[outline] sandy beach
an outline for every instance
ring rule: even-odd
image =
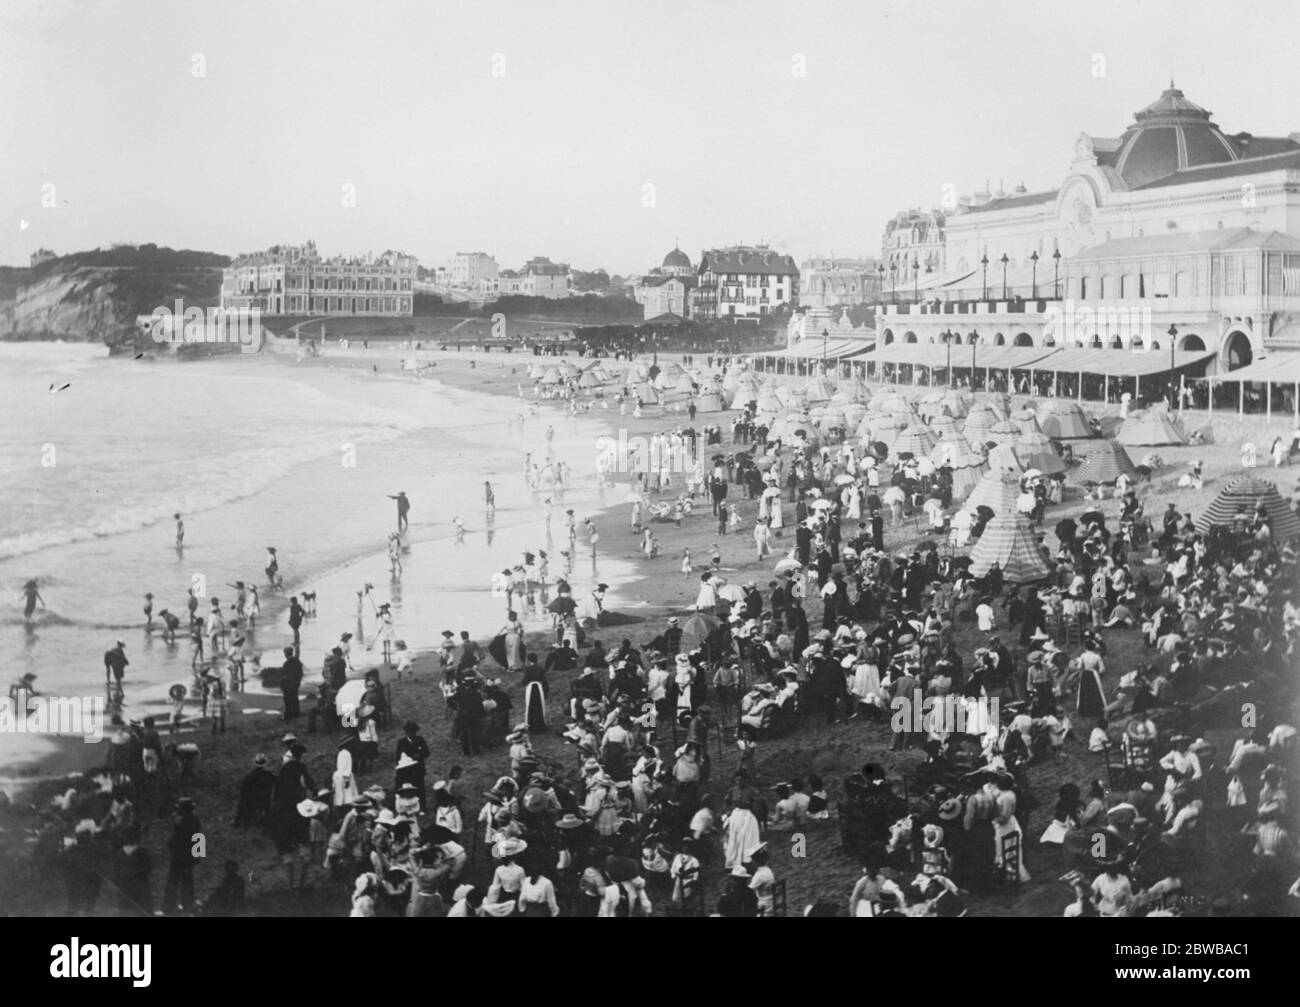
[[[775,555],[758,563],[751,535],[757,503],[732,496],[740,511],[740,533],[719,535],[706,502],[678,529],[671,524],[655,525],[663,553],[647,560],[630,525],[623,475],[614,475],[615,487],[589,497],[584,506],[602,533],[596,570],[579,570],[574,593],[582,594],[598,576],[611,584],[605,607],[622,617],[623,625],[589,632],[613,650],[625,637],[641,648],[662,631],[665,617],[691,610],[699,577],[682,577],[681,550],[689,548],[701,569],[715,543],[721,554],[721,570],[735,584],[754,579],[765,590],[774,563],[793,542],[788,538],[775,542]],[[273,850],[261,832],[232,825],[240,780],[258,752],[276,757],[280,749],[279,697],[250,691],[232,697],[228,731],[214,737],[204,722],[186,734],[203,750],[192,789],[214,858],[196,871],[198,892],[205,893],[219,881],[222,860],[233,857],[252,880],[248,894],[252,912],[339,915],[346,909],[346,895],[317,872],[313,891],[289,896]],[[559,403],[540,402],[536,419],[517,393],[531,359],[512,354],[439,353],[430,374],[449,388],[485,393],[516,404],[533,436],[549,424],[564,429],[574,470],[591,465],[597,431],[636,437],[685,425],[686,415],[651,410],[639,419],[597,406],[576,420],[565,417]],[[470,813],[504,766],[505,748],[499,743],[477,758],[463,759],[453,740],[434,655],[418,647],[413,673],[399,681],[391,670],[380,669],[392,692],[393,720],[382,732],[377,768],[359,777],[359,786],[392,784],[392,746],[407,718],[420,724],[431,748],[430,780],[442,778],[454,764],[463,766]],[[870,759],[895,776],[919,761],[920,752],[891,752],[888,727],[858,723],[826,725],[806,716],[791,734],[760,744],[754,767],[759,787],[815,771],[826,779],[835,803],[843,777]],[[1265,429],[1254,419],[1214,418],[1214,445],[1157,449],[1165,464],[1139,490],[1152,516],[1174,500],[1181,511],[1199,512],[1226,479],[1240,471],[1240,441],[1248,436],[1263,447],[1290,428],[1281,422]],[[788,881],[791,906],[844,897],[860,868],[842,849],[835,820],[808,827],[806,850],[773,844],[773,867]],[[473,568],[440,561],[434,578],[481,582],[464,612],[450,613],[433,593],[410,609],[425,639],[444,629],[470,628],[484,644],[505,614],[485,591],[492,567],[481,555]],[[275,359],[246,362],[311,383],[320,373],[348,369],[376,384],[395,380],[403,353],[395,348],[376,348],[368,353],[335,353],[299,362]],[[52,779],[103,764],[104,746],[62,739],[14,773],[14,780],[37,778],[47,782],[23,790],[16,802],[42,804],[60,788]],[[1059,911],[1058,866],[1031,846],[1027,865],[1036,882],[1014,892],[978,898],[971,915],[1028,915]],[[1034,778],[1037,800],[1048,803],[1060,781],[1084,779],[1103,772],[1097,757],[1076,740]],[[307,765],[316,782],[328,782],[334,766],[334,737],[304,734],[304,721],[294,726],[308,747]],[[349,626],[332,608],[332,626],[319,617],[303,688],[305,709],[318,677],[317,651]],[[4,894],[17,911],[61,912],[61,892],[20,886]],[[536,751],[555,774],[576,769],[576,753],[553,733],[533,739]],[[377,551],[320,582],[343,587],[387,560]],[[910,549],[922,531],[911,519],[886,527],[886,546],[891,551]],[[713,787],[725,788],[740,756],[721,744],[714,753]],[[1141,645],[1130,635],[1116,634],[1111,643],[1119,666],[1141,659]],[[539,616],[528,625],[528,649],[545,655],[552,638],[547,621]],[[1177,488],[1177,479],[1195,459],[1205,462],[1206,484],[1197,492]],[[549,722],[560,723],[568,675],[550,681]],[[1047,526],[1095,504],[1076,497],[1049,512]],[[695,425],[720,424],[725,432],[721,452],[732,452],[729,414],[704,414]],[[145,844],[160,863],[166,827],[157,823],[146,831]],[[1295,469],[1258,470],[1289,496]],[[502,669],[493,669],[516,704],[522,708],[521,687]],[[974,649],[980,638],[971,626],[959,626],[962,649]],[[278,605],[265,605],[267,625],[283,622]],[[1227,889],[1234,882],[1230,872],[1204,882]],[[1110,518],[1117,513],[1119,503],[1108,499],[1099,506]],[[538,513],[518,542],[533,541]],[[716,897],[718,877],[708,873],[709,898]],[[592,457],[582,459],[579,445],[592,441]],[[403,600],[414,599],[415,587],[404,584]],[[481,482],[480,474],[467,468],[464,479]],[[1077,442],[1079,454],[1099,442]],[[480,849],[474,877],[484,870]],[[429,539],[420,547],[445,548]]]

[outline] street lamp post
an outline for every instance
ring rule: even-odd
[[[891,263],[889,269],[891,281],[891,299],[895,302],[897,301],[896,286],[897,263]]]
[[[1035,249],[1030,256],[1032,267],[1032,292],[1031,296],[1033,300],[1037,301],[1036,267],[1039,256]]]
[[[957,334],[951,330],[945,330],[941,335],[944,340],[946,347],[946,372],[947,386],[951,389],[952,385],[951,362],[951,347],[953,339],[957,337]]]
[[[822,362],[822,370],[825,374],[826,366],[827,345],[829,336],[828,330],[824,327],[822,334],[823,343]]]
[[[1175,353],[1176,339],[1178,332],[1176,325],[1172,324],[1166,332],[1169,337],[1170,351],[1170,372],[1169,383],[1171,403],[1171,410],[1177,410],[1178,404],[1175,381]]]
[[[1005,251],[1000,260],[1003,272],[1003,299],[1005,302],[1008,298],[1007,273],[1009,258]]]
[[[919,302],[919,257],[914,254],[912,266],[914,278],[914,301]]]
[[[972,348],[972,360],[971,391],[975,391],[976,357],[976,352],[979,336],[977,331],[972,330],[969,337]]]
[[[1052,257],[1054,261],[1054,299],[1059,299],[1059,262],[1061,257],[1058,246],[1054,251]]]
[[[885,267],[882,261],[877,267],[877,271],[879,275],[879,292],[883,300],[883,282],[885,271]]]
[[[982,291],[982,300],[987,301],[987,267],[989,261],[985,252],[980,259],[983,272]]]

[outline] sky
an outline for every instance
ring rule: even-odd
[[[1173,79],[1190,99],[1210,109],[1224,131],[1280,136],[1300,130],[1300,5],[1290,2],[1093,2],[1067,5],[1030,0],[927,2],[716,0],[673,5],[615,0],[369,0],[365,2],[246,0],[0,0],[0,264],[24,264],[38,246],[66,252],[126,241],[235,253],[312,239],[324,255],[401,249],[434,266],[458,251],[486,251],[511,268],[536,255],[625,274],[654,266],[676,242],[697,261],[701,248],[762,241],[795,256],[877,254],[885,222],[901,209],[939,205],[945,184],[964,194],[990,183],[1055,189],[1065,177],[1078,133],[1116,137]]]

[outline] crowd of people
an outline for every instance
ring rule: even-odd
[[[314,779],[307,742],[288,732],[278,757],[258,756],[242,784],[233,814],[236,827],[263,829],[285,868],[290,890],[320,882],[350,893],[351,916],[785,915],[787,879],[779,876],[788,834],[838,826],[844,851],[864,867],[849,891],[816,891],[804,915],[963,916],[974,899],[1029,882],[1031,859],[1065,879],[1055,910],[1067,916],[1171,915],[1214,886],[1205,882],[1209,846],[1243,867],[1234,882],[1250,912],[1279,914],[1299,891],[1287,787],[1296,751],[1289,707],[1299,624],[1296,552],[1274,535],[1266,507],[1204,533],[1178,512],[1139,538],[1134,494],[1121,494],[1119,512],[1062,519],[1038,539],[1050,575],[1033,584],[1010,583],[996,564],[980,577],[942,535],[917,534],[914,547],[886,550],[880,486],[886,472],[922,495],[951,495],[951,471],[873,452],[775,440],[750,408],[733,427],[733,444],[754,450],[719,454],[687,472],[681,495],[710,502],[715,516],[733,494],[755,509],[757,559],[774,558],[774,570],[728,586],[717,561],[680,569],[700,583],[693,607],[609,648],[599,637],[604,584],[586,614],[536,604],[537,557],[500,574],[507,601],[552,614],[554,637],[530,640],[512,609],[503,628],[505,677],[494,677],[471,634],[445,631],[437,687],[461,756],[430,784],[430,747],[418,722],[394,723],[379,672],[369,672],[359,701],[342,714],[333,700],[348,683],[346,662],[328,661],[307,733],[323,733],[332,774]],[[121,911],[152,911],[148,865],[140,861],[138,804],[153,802],[149,752],[163,749],[151,724],[126,731],[116,758],[48,809],[38,854],[66,868],[70,905],[89,911],[95,850],[110,851]],[[793,779],[772,779],[762,749],[772,736],[826,731],[825,723],[878,757],[842,780],[822,780],[810,759]],[[197,821],[194,799],[177,801],[163,912],[237,911],[238,864],[202,904],[192,894],[193,859],[179,839]],[[653,496],[671,488],[646,476],[635,487],[631,534],[643,534]],[[465,766],[499,765],[492,787],[476,795],[463,785]],[[694,428],[664,430],[662,448],[685,445],[703,459]],[[1056,784],[1065,757],[1081,776]],[[571,595],[559,577],[556,599]]]

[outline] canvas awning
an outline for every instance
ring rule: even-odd
[[[832,337],[825,339],[818,337],[805,339],[786,350],[765,354],[765,356],[805,359],[844,359],[868,352],[875,345],[873,341],[856,338]]]
[[[879,347],[864,359],[880,363],[907,364],[935,368],[944,368],[950,359],[948,346],[941,344],[896,342]],[[1049,356],[1055,352],[1052,348],[1034,347],[990,346],[979,344],[975,351],[975,366],[978,371],[988,368],[999,370],[1028,368],[1034,362]],[[954,343],[951,347],[951,364],[954,369],[971,367],[971,346]]]
[[[1051,356],[1034,363],[1032,370],[1066,373],[1080,373],[1103,374],[1121,377],[1164,373],[1170,370],[1170,353],[1166,350],[1139,351],[1082,347],[1058,348]],[[1174,369],[1179,369],[1199,364],[1216,355],[1213,351],[1175,351],[1173,358]]]
[[[1266,358],[1257,360],[1244,367],[1216,376],[1216,380],[1232,382],[1267,382],[1285,384],[1293,384],[1300,381],[1300,352],[1283,352],[1272,353]]]

